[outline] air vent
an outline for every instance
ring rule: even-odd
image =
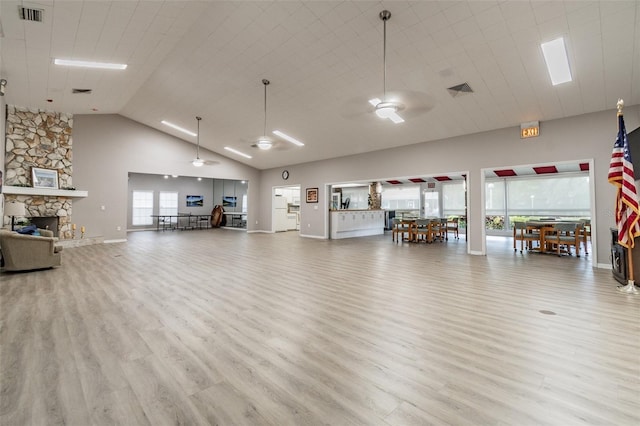
[[[36,9],[19,6],[18,8],[19,12],[19,16],[21,20],[36,22],[43,22],[43,18],[44,10],[42,9]]]
[[[92,94],[92,89],[81,89],[73,88],[72,91],[73,94]]]
[[[462,95],[468,93],[473,93],[473,91],[469,84],[465,82],[465,83],[454,86],[451,87],[447,89],[452,97],[454,97]]]

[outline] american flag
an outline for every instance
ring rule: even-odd
[[[616,222],[618,230],[618,240],[619,244],[627,248],[634,248],[634,238],[640,235],[640,226],[638,222],[640,218],[639,213],[638,199],[636,190],[633,165],[628,143],[628,140],[623,117],[621,113],[618,115],[619,123],[619,130],[614,146],[610,163],[608,178],[609,182],[617,186],[616,209]]]

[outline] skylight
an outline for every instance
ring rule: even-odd
[[[541,46],[549,74],[553,85],[556,85],[572,81],[572,77],[566,50],[564,39],[562,37],[546,43],[542,43]]]

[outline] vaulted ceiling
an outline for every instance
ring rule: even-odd
[[[616,1],[163,1],[39,0],[34,2],[2,0],[0,4],[0,77],[7,80],[5,100],[8,104],[80,114],[116,113],[196,144],[196,137],[187,136],[161,124],[163,119],[196,131],[196,116],[201,116],[200,144],[205,148],[261,169],[336,157],[513,126],[532,120],[544,121],[614,108],[619,97],[629,105],[640,104],[640,1]],[[378,15],[385,8],[393,14],[387,25],[387,94],[400,96],[405,108],[400,113],[406,121],[400,124],[378,118],[367,100],[383,96],[383,24]],[[551,85],[539,44],[561,36],[565,38],[574,81],[556,86]],[[54,57],[129,64],[125,71],[77,69],[52,64]],[[264,78],[269,79],[266,129],[277,145],[270,151],[250,147],[264,133]],[[20,20],[18,6],[41,10],[42,22]],[[271,134],[276,128],[306,143],[298,148]],[[466,82],[474,93],[454,93],[446,89]],[[251,159],[240,158],[223,149],[227,146],[251,154]],[[91,89],[91,93],[73,93],[73,89]]]

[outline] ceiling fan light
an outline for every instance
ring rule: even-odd
[[[376,113],[379,117],[384,118],[390,118],[391,116],[396,114],[397,110],[397,106],[389,102],[382,102],[377,105],[376,106]]]
[[[272,147],[272,143],[270,140],[266,139],[259,139],[256,144],[257,147],[262,150],[268,150]]]
[[[200,167],[204,165],[204,160],[200,159],[201,158],[197,158],[193,160],[192,164],[196,167]]]

